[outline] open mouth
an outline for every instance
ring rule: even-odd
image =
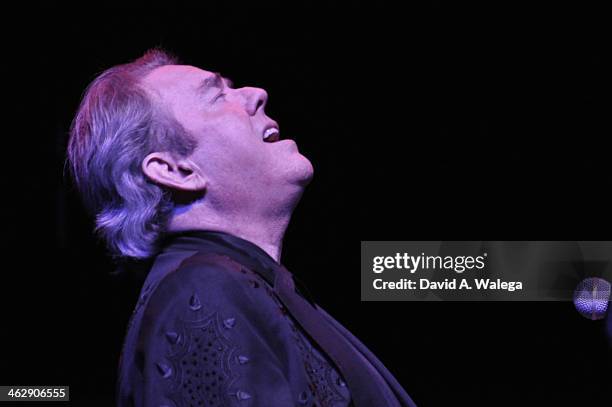
[[[280,136],[279,129],[276,127],[269,127],[264,131],[263,136],[263,141],[266,142],[275,142],[279,140],[280,140]]]

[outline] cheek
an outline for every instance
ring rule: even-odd
[[[227,178],[233,175],[259,172],[266,164],[270,158],[265,144],[259,140],[252,130],[250,123],[237,120],[222,120],[217,122],[211,123],[201,129],[199,136],[198,156],[197,160],[202,169],[210,174],[215,174]]]
[[[205,131],[219,139],[219,141],[229,145],[236,144],[245,143],[250,141],[254,141],[254,133],[250,118],[244,112],[240,112],[236,110],[227,109],[226,111],[220,112],[209,117],[205,121]]]

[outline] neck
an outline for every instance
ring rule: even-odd
[[[175,232],[189,230],[208,230],[225,232],[252,242],[266,252],[276,261],[280,263],[284,233],[289,223],[293,209],[293,205],[280,210],[258,213],[248,213],[243,211],[221,212],[214,210],[204,203],[195,202],[189,205],[176,207],[168,225],[168,231]]]

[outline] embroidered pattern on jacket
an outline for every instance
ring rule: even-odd
[[[337,371],[332,366],[308,341],[304,336],[296,327],[292,326],[293,333],[299,348],[303,356],[304,365],[311,382],[313,392],[320,403],[321,407],[347,406],[350,400],[350,396],[347,385]]]
[[[223,321],[217,311],[204,318],[191,321],[179,319],[179,332],[170,331],[165,333],[168,348],[167,359],[171,364],[175,371],[173,379],[169,384],[168,397],[174,402],[177,407],[190,406],[222,406],[229,405],[232,398],[240,400],[250,398],[249,394],[240,390],[232,392],[232,385],[239,376],[235,367],[241,363],[236,346],[224,336],[223,331],[233,328],[233,323],[230,319]],[[189,306],[193,309],[200,310],[201,304],[191,301]]]
[[[312,346],[309,341],[295,324],[292,318],[282,303],[273,291],[272,287],[258,274],[228,258],[227,259],[235,271],[251,276],[249,283],[255,289],[263,287],[265,291],[277,305],[281,314],[284,315],[292,331],[297,345],[301,353],[307,375],[309,379],[309,385],[311,392],[314,396],[312,407],[349,407],[353,406],[347,384],[336,370],[319,351]]]

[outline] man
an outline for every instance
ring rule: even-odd
[[[293,210],[314,173],[310,161],[300,154],[294,141],[280,139],[278,124],[265,115],[266,91],[253,87],[233,88],[231,82],[218,74],[182,64],[161,50],[153,50],[131,63],[114,67],[99,75],[87,89],[72,126],[67,152],[75,182],[87,205],[96,216],[96,229],[116,258],[150,260],[152,264],[130,322],[121,357],[117,399],[118,406],[414,406],[413,402],[395,379],[365,346],[309,298],[307,292],[280,263],[283,236]]]

